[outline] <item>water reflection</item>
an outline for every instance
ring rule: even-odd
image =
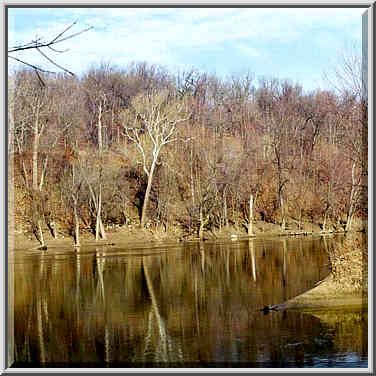
[[[341,330],[316,316],[290,311],[272,312],[266,316],[259,310],[266,305],[278,304],[309,289],[328,274],[328,259],[322,239],[311,241],[300,239],[286,239],[280,240],[256,240],[214,244],[206,243],[192,244],[172,249],[139,250],[98,247],[93,250],[38,254],[33,256],[15,255],[15,358],[18,365],[35,363],[62,366],[159,366],[230,366],[257,367],[314,366],[326,364],[331,353],[335,359],[354,353],[362,362],[365,353],[357,346],[341,348],[344,337],[338,334]],[[351,333],[358,330],[359,322],[355,320],[345,328]],[[364,338],[359,335],[359,341],[364,345]]]

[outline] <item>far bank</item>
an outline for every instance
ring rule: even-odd
[[[281,237],[305,237],[309,235],[318,236],[331,236],[335,234],[343,234],[344,241],[328,248],[327,252],[331,267],[330,275],[318,283],[316,287],[284,303],[281,307],[291,309],[313,309],[327,307],[367,307],[368,291],[368,251],[367,232],[350,232],[346,233],[340,232],[322,233],[319,226],[315,226],[312,232],[308,231],[307,227],[299,232],[293,229],[289,231],[281,232],[279,226],[275,225],[258,223],[256,227],[258,231],[253,237],[248,237],[247,233],[236,228],[227,227],[219,231],[205,234],[204,241],[211,241],[255,239],[280,236]],[[88,232],[83,234],[80,248],[107,245],[134,244],[152,246],[162,243],[174,244],[182,242],[200,241],[196,237],[187,235],[180,228],[171,228],[166,231],[162,229],[114,228],[107,234],[107,238],[96,241],[92,233]],[[59,234],[57,239],[46,237],[46,250],[39,249],[40,245],[32,234],[9,234],[9,249],[17,251],[28,249],[38,252],[53,252],[59,249],[75,248],[72,236],[68,234]]]

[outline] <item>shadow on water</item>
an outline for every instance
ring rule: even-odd
[[[368,318],[359,310],[330,316],[330,312],[312,313],[281,311],[264,314],[260,309],[265,306],[281,303],[311,288],[329,273],[328,257],[322,240],[285,239],[276,240],[256,240],[222,243],[200,243],[185,245],[166,252],[153,253],[147,250],[122,249],[99,247],[91,251],[49,254],[36,254],[32,257],[16,256],[14,261],[15,277],[15,291],[14,308],[15,325],[14,366],[81,367],[318,367],[367,367],[367,342],[364,334]]]

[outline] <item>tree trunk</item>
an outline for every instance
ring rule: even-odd
[[[203,238],[204,222],[202,208],[201,206],[199,210],[199,215],[200,223],[198,237],[199,235],[199,239],[202,239]]]
[[[148,177],[147,187],[146,190],[142,209],[141,222],[141,227],[144,227],[145,223],[147,219],[147,209],[150,195],[153,177],[154,172],[157,160],[157,157],[154,157]]]
[[[39,218],[37,221],[37,225],[39,236],[39,240],[41,244],[41,246],[42,246],[46,245],[44,243],[44,238],[41,224],[41,220]]]
[[[87,179],[88,188],[89,186],[90,196],[89,203],[91,214],[95,209],[96,225],[96,232],[95,230],[96,242],[99,238],[99,234],[101,234],[102,238],[106,240],[106,237],[103,225],[101,218],[101,182],[99,185],[99,189],[98,200],[91,185],[89,181]],[[94,205],[94,209],[92,209],[92,204]]]
[[[34,136],[32,152],[32,187],[34,191],[38,191],[38,159],[39,139],[39,135],[37,125],[35,125],[34,132]]]
[[[74,238],[75,246],[80,246],[79,235],[79,220],[77,212],[77,204],[75,199],[74,202],[74,217],[75,229]]]
[[[282,231],[285,231],[286,228],[285,213],[284,201],[282,196],[282,192],[280,195],[280,204],[281,210],[282,222],[281,227]]]
[[[190,178],[191,190],[192,208],[195,208],[195,189],[194,185],[193,166],[193,149],[191,146],[190,157]],[[189,219],[189,228],[190,232],[193,227],[193,223],[192,218],[194,215],[194,211],[193,211],[190,216]]]
[[[98,241],[99,239],[99,231],[100,233],[99,224],[101,211],[101,207],[100,206],[97,208],[96,219],[96,223],[95,240]]]
[[[96,241],[100,240],[99,239],[99,235],[103,238],[101,239],[106,239],[106,235],[105,233],[103,224],[101,218],[101,208],[102,190],[101,185],[100,183],[99,188],[98,203],[97,207],[96,224]]]
[[[23,175],[25,183],[26,188],[29,189],[29,183],[28,176],[25,163],[22,156],[22,167]]]
[[[103,145],[102,138],[102,103],[100,102],[98,109],[98,143],[99,153],[101,156],[102,152]]]
[[[103,223],[101,218],[99,219],[100,231],[101,236],[105,241],[107,238],[104,227]]]
[[[48,162],[48,156],[47,156],[44,161],[43,166],[41,173],[39,188],[40,191],[42,191],[43,186],[44,182],[44,178],[46,173]]]
[[[347,219],[346,224],[345,231],[349,231],[351,228],[355,204],[355,198],[354,200],[355,192],[355,187],[356,183],[355,178],[355,169],[356,165],[354,161],[352,167],[352,184],[349,201],[349,207],[347,215]]]
[[[190,174],[191,186],[191,190],[192,204],[194,208],[195,206],[195,202],[194,185],[193,168],[193,149],[191,146],[190,161]]]

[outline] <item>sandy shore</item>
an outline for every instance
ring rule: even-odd
[[[331,273],[327,278],[320,282],[316,287],[288,301],[281,305],[281,309],[310,309],[308,310],[327,308],[329,307],[333,309],[338,308],[366,308],[368,305],[367,293],[361,290],[345,289],[341,289],[338,284],[334,281],[334,277]]]

